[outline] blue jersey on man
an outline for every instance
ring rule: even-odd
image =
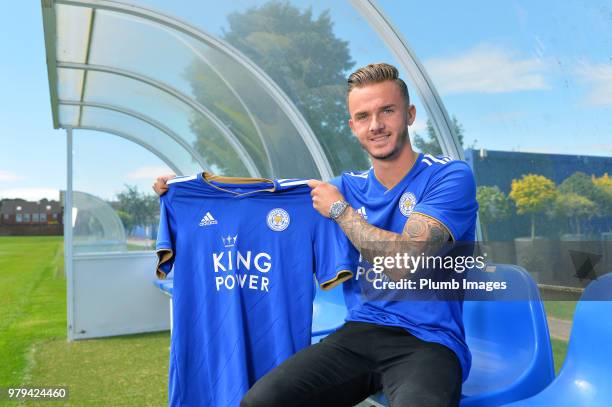
[[[371,224],[379,228],[401,234],[407,220],[412,213],[419,213],[437,220],[447,228],[455,242],[472,242],[475,238],[476,217],[478,206],[475,196],[476,187],[471,168],[463,161],[454,161],[447,157],[436,157],[420,154],[410,171],[399,183],[389,190],[376,179],[373,169],[363,172],[348,172],[332,181],[340,190],[349,204]],[[343,284],[348,313],[347,320],[402,327],[420,339],[445,345],[456,353],[462,367],[463,379],[467,378],[471,363],[471,355],[465,341],[461,301],[389,300],[373,298],[363,294],[380,274],[374,273],[368,262],[360,262],[360,266],[352,279]],[[353,259],[358,257],[356,250],[352,248]]]
[[[346,258],[337,253],[346,253],[350,244],[334,222],[319,215],[313,208],[308,188],[304,181],[225,178],[204,174],[179,178],[168,181],[169,191],[161,197],[160,225],[156,247],[159,258],[157,274],[163,279],[174,265],[173,320],[169,376],[169,405],[212,406],[237,406],[242,397],[254,382],[291,355],[310,344],[314,290],[313,273],[325,289],[353,276],[348,265],[336,260]]]

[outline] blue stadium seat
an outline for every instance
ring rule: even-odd
[[[154,285],[156,286],[163,292],[171,297],[173,293],[173,280],[171,279],[167,279],[161,280],[157,279],[153,281]]]
[[[554,367],[547,323],[544,309],[537,286],[528,273],[520,267],[512,265],[490,265],[486,268],[495,272],[481,272],[468,274],[468,281],[506,281],[512,289],[497,301],[472,300],[464,302],[464,320],[467,342],[473,356],[472,367],[468,378],[463,384],[461,406],[495,406],[529,397],[544,389],[554,379]],[[389,405],[382,392],[370,397],[382,405]]]
[[[469,276],[469,280],[505,281],[511,289],[500,300],[478,301],[465,301],[464,306],[464,320],[467,342],[473,357],[471,372],[467,380],[463,384],[461,405],[466,407],[487,406],[494,406],[530,397],[545,388],[554,379],[554,365],[546,316],[537,285],[531,277],[523,268],[513,265],[496,265],[493,273],[476,273]]]
[[[586,288],[576,307],[572,329],[566,358],[560,373],[552,383],[540,393],[533,397],[511,404],[513,406],[612,406],[612,273],[608,273],[594,281]]]
[[[316,343],[323,337],[339,328],[343,324],[347,313],[347,309],[345,305],[342,287],[341,285],[330,290],[326,291],[319,288],[317,283],[317,287],[313,307],[312,338],[312,343]]]

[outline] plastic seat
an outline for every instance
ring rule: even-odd
[[[530,398],[510,405],[515,406],[612,406],[612,273],[608,273],[588,285],[576,307],[566,358],[560,373],[552,383],[540,393]]]
[[[156,286],[163,292],[171,297],[172,297],[173,291],[173,280],[171,279],[167,279],[161,280],[157,279],[153,281],[154,285]]]
[[[499,300],[465,300],[463,315],[467,343],[472,354],[472,366],[468,379],[463,383],[461,406],[496,406],[529,397],[544,389],[554,378],[554,367],[547,323],[544,309],[537,286],[528,273],[520,267],[512,265],[494,265],[495,272],[468,273],[467,281],[505,281],[512,289],[501,295]],[[382,392],[370,398],[383,405],[389,405]]]
[[[312,339],[312,343],[316,343],[325,336],[334,331],[344,324],[344,321],[347,314],[347,309],[344,300],[342,285],[327,291],[317,288],[313,304]]]
[[[464,301],[464,322],[467,343],[472,353],[472,367],[468,378],[463,385],[461,406],[495,406],[526,398],[537,393],[547,386],[554,378],[554,365],[546,316],[536,283],[523,268],[513,265],[495,265],[495,271],[490,273],[484,272],[471,273],[467,279],[506,282],[509,290],[495,295],[499,300],[475,301]]]

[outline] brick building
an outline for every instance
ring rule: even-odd
[[[59,201],[52,201],[45,199],[36,202],[28,201],[21,199],[4,199],[0,201],[0,235],[63,235],[63,209]]]

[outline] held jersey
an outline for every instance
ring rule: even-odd
[[[349,242],[335,223],[321,216],[313,209],[308,186],[301,180],[273,180],[220,177],[206,173],[169,180],[169,191],[160,198],[160,224],[156,248],[159,260],[157,271],[159,278],[164,278],[174,265],[173,322],[169,375],[169,404],[173,406],[238,406],[242,397],[254,382],[291,355],[310,344],[314,288],[313,272],[322,288],[329,288],[351,277],[348,264],[339,263],[337,253],[347,253]]]
[[[447,228],[455,242],[474,242],[476,219],[478,206],[475,195],[476,188],[471,168],[463,161],[455,161],[450,158],[419,154],[414,166],[399,183],[389,190],[377,180],[373,169],[363,172],[347,172],[331,181],[340,189],[348,203],[369,223],[379,228],[401,234],[410,214],[419,213],[435,219]],[[368,290],[373,291],[373,279],[380,278],[380,274],[375,273],[371,264],[361,260],[355,248],[351,246],[353,261],[359,264],[354,277],[342,285],[348,310],[347,320],[402,327],[420,339],[445,345],[456,353],[462,367],[463,379],[467,378],[471,363],[471,355],[466,345],[462,316],[462,301],[393,300],[379,299],[363,294]]]

